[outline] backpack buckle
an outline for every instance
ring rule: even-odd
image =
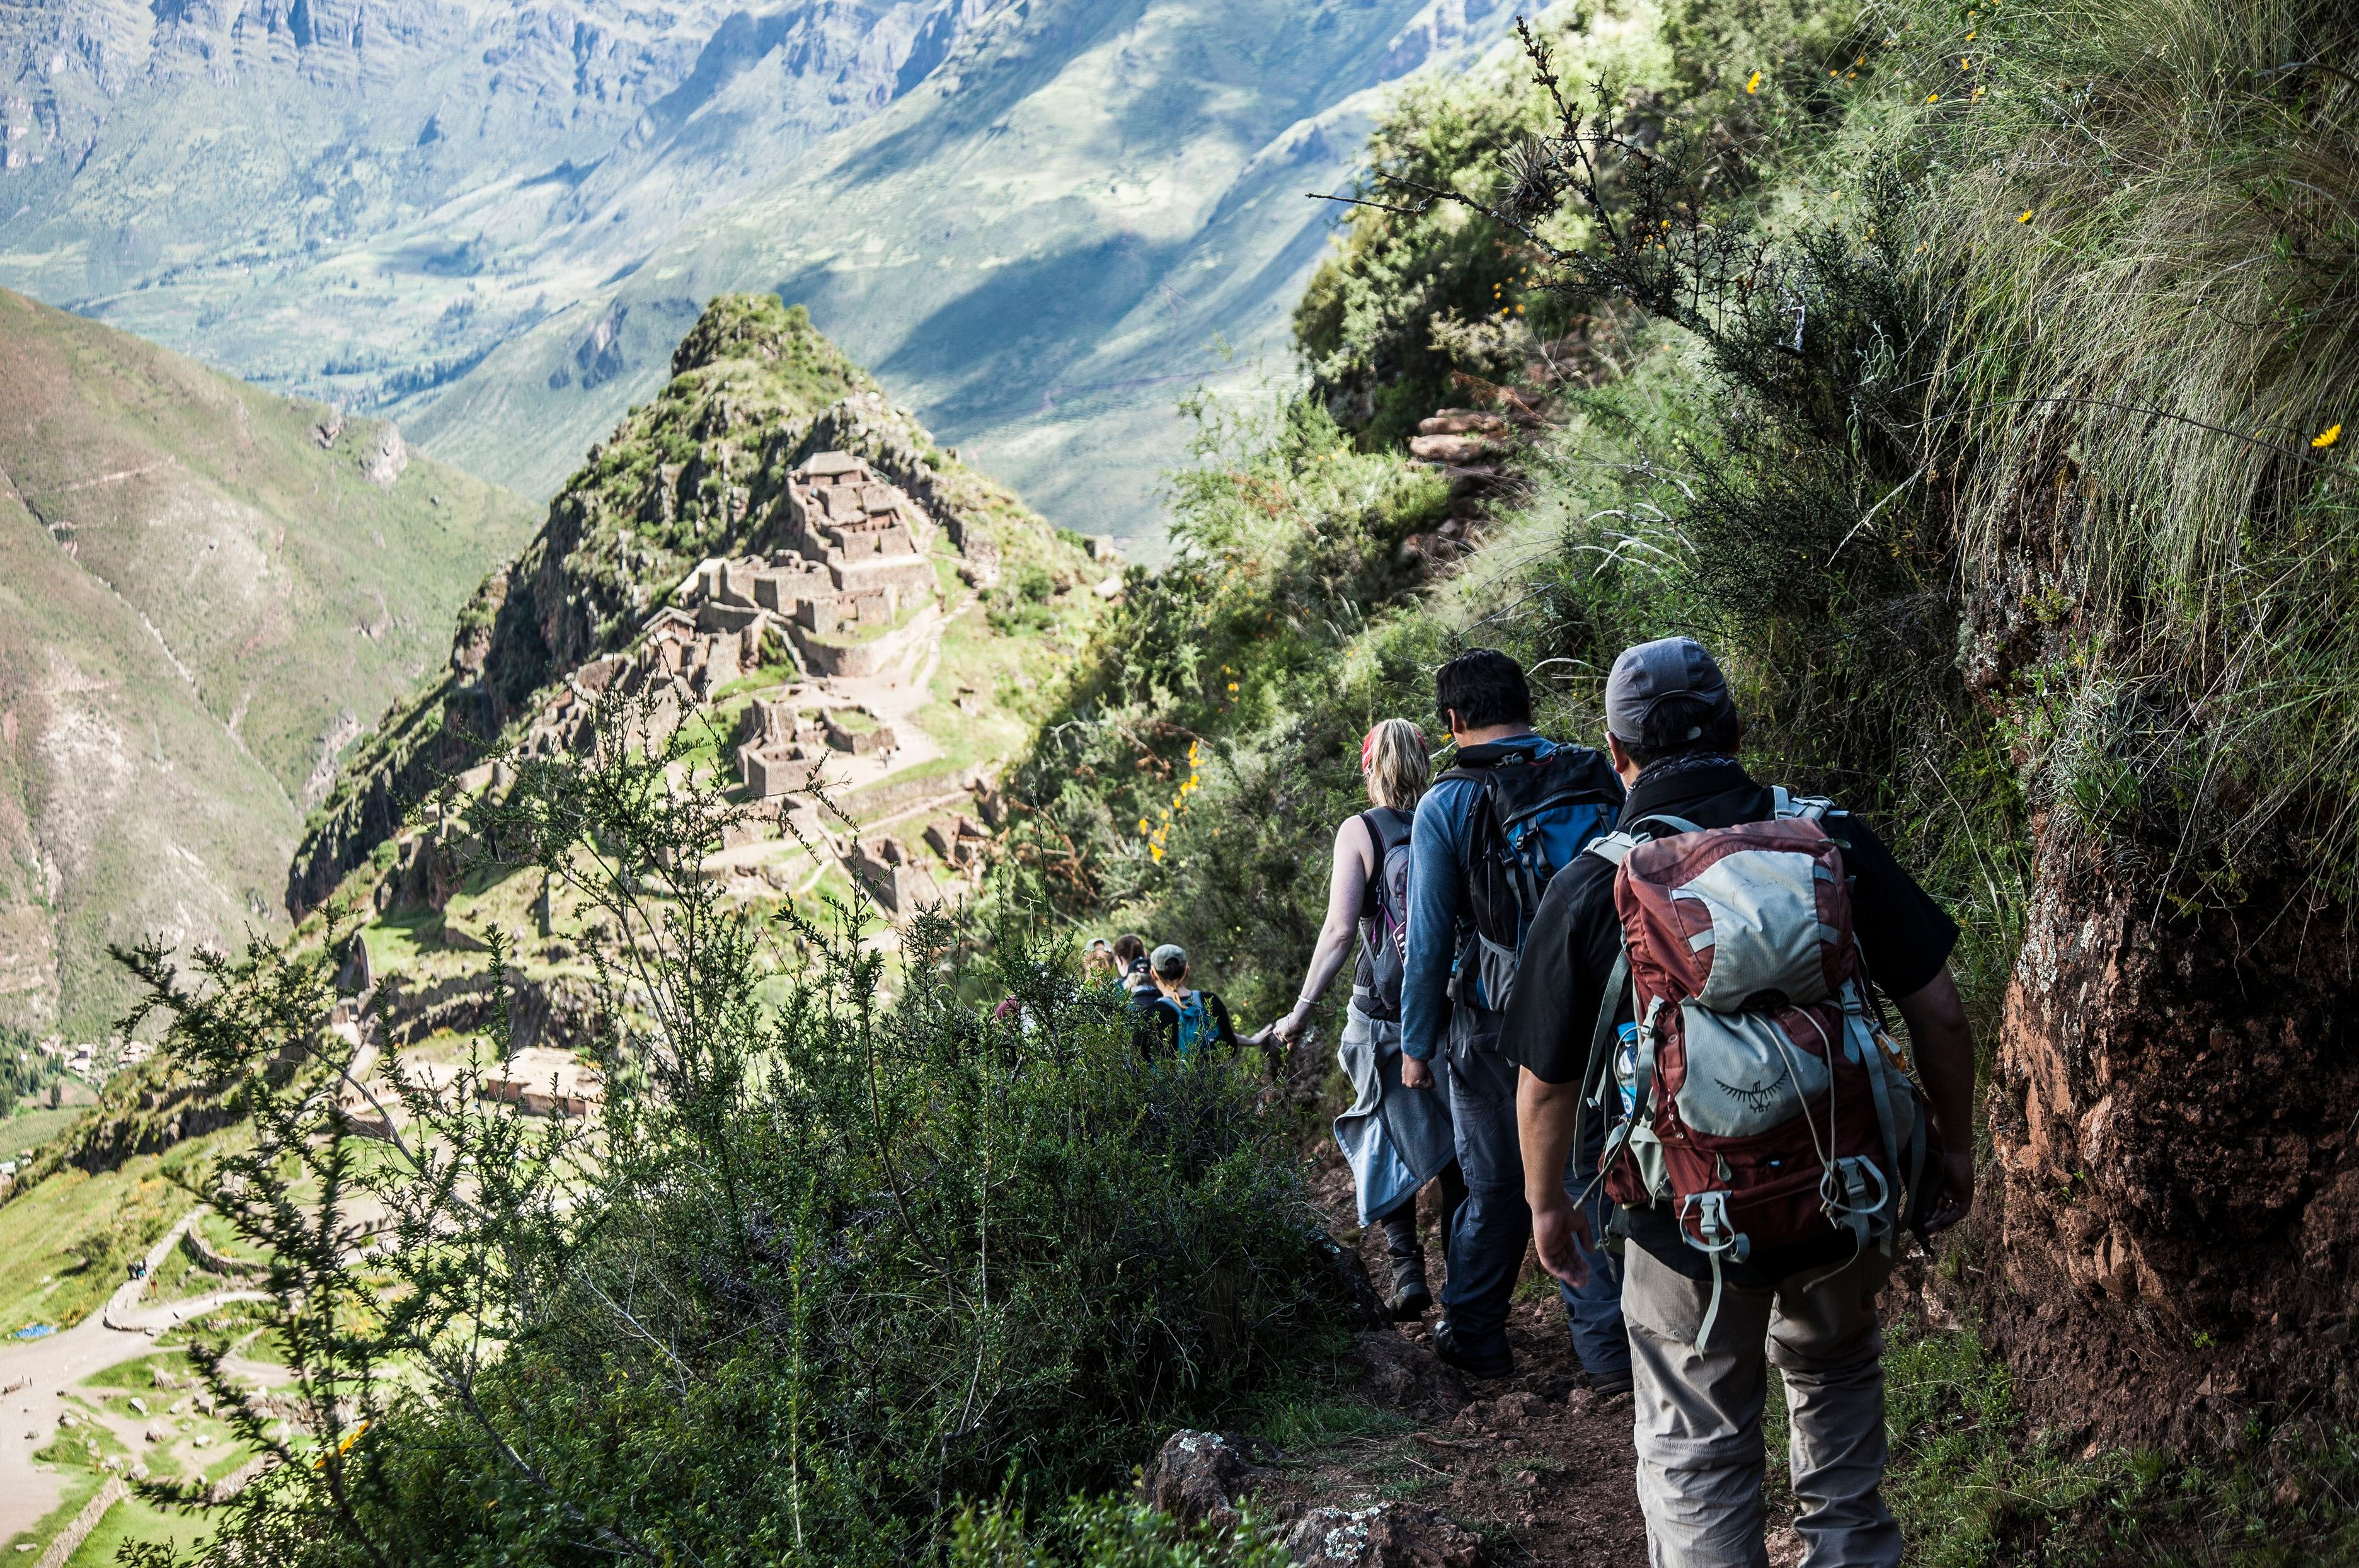
[[[1682,1233],[1690,1246],[1717,1259],[1723,1256],[1742,1263],[1749,1257],[1749,1237],[1734,1229],[1726,1208],[1731,1194],[1716,1190],[1689,1195],[1681,1199],[1680,1217]],[[1693,1235],[1687,1232],[1685,1221],[1691,1211],[1698,1220]]]

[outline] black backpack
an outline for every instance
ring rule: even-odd
[[[1375,872],[1363,894],[1363,953],[1358,981],[1367,994],[1361,1005],[1368,1017],[1386,1021],[1398,1020],[1404,966],[1412,816],[1408,813],[1380,806],[1360,814],[1374,849]]]
[[[1483,786],[1469,823],[1463,903],[1473,933],[1460,966],[1461,986],[1471,972],[1481,988],[1476,998],[1459,997],[1499,1012],[1507,1007],[1526,938],[1548,883],[1593,840],[1613,828],[1625,795],[1622,783],[1602,753],[1586,747],[1560,746],[1542,757],[1505,744],[1465,747],[1443,778],[1471,781]]]

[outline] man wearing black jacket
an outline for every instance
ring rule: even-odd
[[[1617,1225],[1626,1238],[1622,1300],[1636,1377],[1638,1486],[1654,1568],[1756,1568],[1765,1562],[1761,1421],[1768,1364],[1783,1373],[1792,1422],[1791,1468],[1806,1568],[1884,1568],[1900,1562],[1900,1534],[1879,1494],[1886,1448],[1876,1297],[1890,1266],[1877,1250],[1856,1256],[1846,1234],[1723,1263],[1724,1295],[1708,1345],[1698,1341],[1711,1292],[1710,1265],[1667,1208],[1623,1209]],[[1928,1228],[1954,1224],[1972,1204],[1973,1040],[1946,964],[1958,930],[1856,816],[1832,815],[1824,826],[1841,846],[1864,967],[1906,1020],[1944,1153],[1940,1199]],[[1622,942],[1612,862],[1588,855],[1550,881],[1528,939],[1499,1050],[1520,1065],[1518,1118],[1525,1171],[1561,1169],[1608,982]],[[1721,671],[1700,643],[1675,637],[1625,650],[1607,682],[1609,754],[1629,789],[1622,824],[1667,816],[1709,828],[1773,818],[1777,799],[1734,760],[1743,730]],[[1527,1183],[1540,1262],[1568,1282],[1582,1276],[1588,1223],[1552,1180]],[[1625,986],[1614,1016],[1625,1027],[1633,1019]]]

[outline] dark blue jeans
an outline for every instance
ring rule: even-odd
[[[1451,1234],[1442,1306],[1459,1346],[1478,1357],[1507,1348],[1505,1324],[1531,1231],[1515,1106],[1518,1067],[1492,1051],[1474,1047],[1453,1053],[1449,1082],[1457,1153],[1468,1193]],[[1625,1374],[1632,1362],[1621,1309],[1621,1261],[1593,1246],[1583,1249],[1590,1271],[1583,1287],[1559,1286],[1576,1357],[1592,1377]],[[1569,1195],[1578,1198],[1594,1173],[1604,1130],[1593,1117],[1584,1147],[1569,1163],[1562,1181]],[[1602,1238],[1611,1206],[1599,1189],[1584,1206],[1594,1238]]]

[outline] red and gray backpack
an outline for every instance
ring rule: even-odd
[[[1887,1252],[1930,1194],[1926,1104],[1904,1052],[1869,1011],[1871,989],[1857,946],[1841,842],[1827,833],[1830,802],[1792,797],[1779,788],[1774,819],[1706,830],[1676,817],[1647,817],[1589,847],[1617,868],[1614,889],[1624,947],[1603,1000],[1584,1104],[1603,1098],[1609,1062],[1627,1111],[1609,1135],[1600,1164],[1607,1192],[1620,1205],[1670,1208],[1688,1243],[1710,1257],[1715,1288],[1696,1342],[1703,1344],[1719,1307],[1722,1262],[1847,1232],[1856,1255],[1874,1246]],[[1635,1045],[1618,1063],[1606,1054],[1626,976],[1637,1030]]]

